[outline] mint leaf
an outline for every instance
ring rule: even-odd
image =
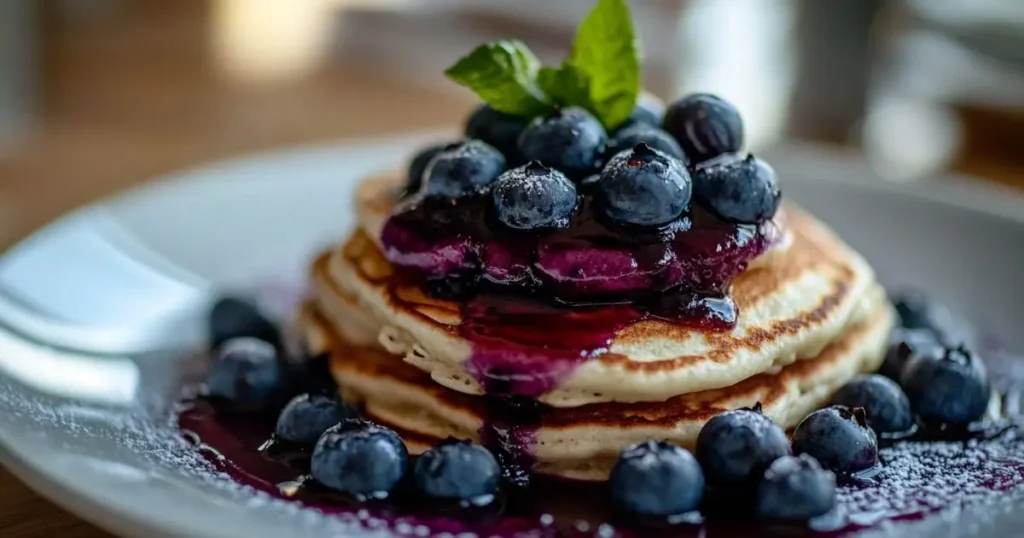
[[[549,97],[552,103],[561,107],[581,106],[591,111],[589,80],[585,74],[574,66],[566,64],[560,68],[542,67],[538,73],[538,85]]]
[[[523,43],[513,40],[501,40],[480,46],[444,72],[447,77],[471,90],[494,109],[507,114],[530,117],[546,113],[551,106],[537,84],[537,78],[540,62],[532,52]]]
[[[592,110],[609,130],[618,127],[628,117],[635,105],[640,89],[640,52],[628,6],[625,0],[598,0],[595,6],[578,28],[568,63],[584,74],[589,81],[589,98]]]

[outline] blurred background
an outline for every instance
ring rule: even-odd
[[[0,251],[39,226],[74,207],[152,177],[214,159],[276,147],[460,125],[476,99],[442,77],[443,69],[478,43],[496,37],[519,37],[549,63],[562,57],[590,0],[0,0]],[[667,101],[692,90],[716,92],[734,102],[745,116],[751,150],[791,141],[813,141],[863,153],[882,176],[893,181],[917,181],[923,190],[938,171],[956,170],[1024,189],[1024,0],[631,0],[646,56],[646,86]],[[47,535],[92,536],[97,532],[21,489],[0,492],[0,535],[33,535],[43,527]],[[0,488],[19,488],[0,473]]]
[[[443,78],[441,70],[480,41],[501,36],[520,37],[548,61],[560,59],[591,0],[5,0],[0,3],[0,249],[68,209],[131,184],[203,161],[267,148],[460,124],[475,99]],[[736,103],[746,118],[751,149],[795,139],[842,145],[864,152],[883,176],[903,182],[924,178],[946,169],[965,171],[996,181],[1024,185],[1024,4],[1018,0],[826,0],[632,0],[646,55],[646,86],[667,100],[694,89],[717,92]]]

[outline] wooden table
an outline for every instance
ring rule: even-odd
[[[4,469],[0,467],[0,535],[12,538],[55,536],[70,538],[86,538],[109,537],[109,534],[71,515],[35,494]]]

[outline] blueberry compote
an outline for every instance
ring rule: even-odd
[[[189,399],[180,406],[176,420],[182,436],[217,470],[237,482],[278,499],[291,501],[372,530],[388,529],[396,534],[420,536],[468,532],[481,536],[759,536],[772,535],[847,536],[894,521],[922,520],[938,512],[988,505],[1002,505],[1024,491],[1024,402],[1021,397],[1024,380],[1024,359],[989,349],[980,353],[998,404],[972,423],[962,427],[930,423],[917,414],[917,424],[906,433],[878,433],[878,466],[865,472],[838,477],[834,509],[808,521],[783,522],[756,515],[752,495],[707,487],[698,511],[672,517],[627,515],[616,511],[610,484],[565,481],[529,475],[529,454],[515,448],[533,445],[532,428],[545,420],[545,408],[530,398],[484,396],[492,424],[480,432],[481,440],[497,458],[504,475],[496,494],[463,501],[430,498],[417,491],[411,472],[389,495],[361,499],[335,492],[311,478],[309,444],[291,444],[273,436],[283,401],[255,410],[226,404],[222,399]],[[335,394],[337,389],[324,384],[331,377],[324,366],[325,357],[313,358],[287,370],[292,373],[279,379],[283,390]],[[433,444],[435,440],[400,431],[404,443]],[[943,360],[941,356],[925,350],[912,360]],[[884,403],[868,395],[861,400],[868,406]],[[905,333],[894,333],[894,345],[900,345]],[[240,336],[251,338],[254,331],[247,329]],[[213,350],[218,361],[225,355]]]
[[[579,184],[578,206],[565,226],[527,232],[511,229],[494,218],[490,192],[454,199],[414,195],[401,200],[385,226],[381,237],[386,257],[406,280],[413,282],[435,297],[459,301],[462,306],[461,334],[474,345],[469,367],[489,394],[536,396],[554,388],[581,362],[606,349],[616,331],[636,320],[655,318],[708,330],[726,330],[734,324],[737,312],[727,293],[729,282],[778,240],[782,232],[773,220],[757,224],[736,224],[724,221],[698,205],[664,225],[648,227],[629,226],[610,221],[596,208],[591,184]]]
[[[417,493],[410,479],[384,500],[365,501],[335,493],[309,478],[309,452],[270,440],[277,415],[273,412],[240,414],[220,411],[202,400],[185,403],[177,421],[184,437],[206,457],[214,468],[240,483],[279,499],[289,500],[373,529],[387,528],[399,534],[427,534],[471,532],[481,536],[630,536],[658,534],[677,536],[762,536],[769,535],[848,536],[888,521],[913,521],[943,510],[998,503],[1009,493],[1024,490],[1024,434],[1019,393],[1014,387],[1024,380],[1020,357],[1000,357],[987,364],[998,384],[1006,417],[988,420],[987,426],[954,432],[926,431],[904,441],[880,440],[880,465],[868,478],[840,479],[836,509],[807,523],[772,523],[742,511],[735,498],[722,499],[707,495],[700,512],[704,515],[662,520],[615,514],[607,484],[580,483],[535,477],[527,486],[519,487],[507,477],[495,498],[474,503],[430,500]],[[414,434],[400,432],[406,441],[420,440]]]

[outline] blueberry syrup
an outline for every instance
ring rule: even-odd
[[[517,490],[522,491],[529,487],[534,460],[531,450],[535,443],[536,431],[540,424],[543,414],[544,406],[529,398],[484,396],[484,422],[479,433],[481,444],[488,448],[498,459],[506,483]]]
[[[240,483],[277,498],[291,500],[330,515],[361,521],[369,528],[386,527],[398,533],[419,528],[431,534],[469,532],[484,536],[629,536],[665,533],[675,536],[760,536],[776,531],[789,535],[848,536],[888,521],[921,520],[938,511],[998,502],[1011,492],[1024,492],[1024,418],[1020,413],[1024,371],[1020,358],[1003,358],[987,363],[993,379],[998,381],[1006,416],[965,431],[922,429],[902,440],[881,439],[880,466],[854,477],[841,477],[836,510],[804,525],[781,525],[741,515],[744,496],[731,492],[708,491],[700,515],[689,514],[676,520],[639,520],[614,514],[605,483],[581,483],[535,476],[528,482],[523,480],[530,462],[517,460],[518,455],[496,451],[507,474],[501,493],[484,505],[440,504],[422,499],[405,483],[388,500],[364,502],[331,492],[308,477],[308,453],[268,440],[273,429],[274,413],[241,415],[219,412],[204,401],[186,402],[177,419],[183,435],[218,469]],[[493,414],[527,421],[538,416],[536,404],[510,398],[494,398],[487,403],[498,407]],[[506,424],[492,430],[491,446],[528,444],[518,424]],[[400,432],[407,440],[417,440],[415,434]]]
[[[606,352],[616,331],[646,316],[633,304],[608,305],[571,308],[507,294],[488,293],[475,296],[462,303],[459,334],[472,344],[472,353],[465,367],[487,394],[480,435],[483,444],[497,455],[505,470],[518,477],[514,482],[522,486],[527,480],[532,463],[531,446],[542,409],[533,398],[560,386],[579,365],[598,354]],[[686,299],[686,305],[673,306],[676,323],[683,319],[691,320],[696,327],[717,328],[734,314],[730,301]],[[681,299],[681,295],[665,295],[665,301]]]
[[[461,306],[460,335],[474,346],[467,368],[488,394],[536,397],[558,387],[582,362],[607,351],[615,332],[631,324],[655,316],[639,309],[636,304],[598,305],[569,307],[541,302],[532,298],[490,293],[479,295],[465,301]],[[672,321],[714,331],[726,328],[734,322],[735,310],[728,299],[671,294],[661,297],[659,318],[671,311]]]
[[[666,293],[697,293],[722,297],[730,281],[779,237],[779,229],[770,221],[760,225],[737,225],[722,220],[695,204],[687,215],[658,228],[627,227],[605,221],[596,210],[585,189],[569,226],[563,229],[524,233],[505,228],[492,217],[488,196],[477,196],[454,200],[435,200],[415,195],[399,202],[380,235],[385,255],[392,265],[425,280],[457,281],[462,291],[503,290],[518,295],[531,295],[555,302],[597,304],[636,303],[639,311],[657,311],[658,297]]]
[[[598,354],[606,352],[616,331],[646,316],[632,304],[569,308],[506,294],[482,294],[468,300],[461,305],[460,335],[472,344],[472,353],[465,368],[479,383],[488,397],[484,412],[484,423],[480,433],[483,443],[499,457],[507,470],[511,469],[525,481],[532,462],[530,451],[541,411],[534,398],[557,387],[572,374],[579,365]],[[707,298],[699,301],[689,300],[675,309],[676,321],[690,319],[696,327],[715,328],[735,314],[730,302]],[[681,295],[666,295],[665,300],[678,300]]]
[[[414,196],[401,201],[383,229],[381,240],[386,257],[406,281],[421,286],[431,296],[458,301],[462,305],[460,335],[474,345],[468,368],[488,394],[536,397],[559,386],[580,363],[606,350],[617,330],[643,319],[661,319],[705,330],[727,330],[735,324],[736,310],[727,292],[730,281],[778,240],[781,232],[773,221],[758,226],[729,224],[699,207],[672,223],[655,229],[627,228],[602,220],[585,191],[569,228],[541,233],[523,233],[503,228],[491,215],[487,196],[441,201]]]
[[[617,330],[645,319],[660,319],[704,330],[728,330],[736,323],[736,307],[728,296],[728,283],[781,237],[777,224],[739,225],[726,222],[695,204],[689,213],[664,226],[653,229],[624,227],[600,218],[587,187],[582,185],[578,208],[567,228],[539,233],[522,233],[504,227],[494,218],[487,195],[442,201],[414,195],[398,202],[381,235],[385,256],[401,277],[399,281],[419,286],[432,296],[460,303],[459,335],[473,345],[466,369],[489,396],[481,439],[520,480],[514,482],[524,485],[530,466],[536,413],[524,412],[523,402],[559,387],[583,362],[607,351]]]

